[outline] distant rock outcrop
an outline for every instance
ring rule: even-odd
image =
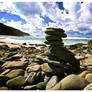
[[[4,24],[0,23],[0,35],[4,35],[17,36],[29,36],[29,34],[21,31],[12,27],[10,27]]]

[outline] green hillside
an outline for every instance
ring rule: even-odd
[[[0,23],[0,35],[4,35],[17,36],[29,36],[29,34],[21,31],[12,27],[8,26],[4,24]]]

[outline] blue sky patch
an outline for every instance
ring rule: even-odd
[[[19,16],[14,14],[8,13],[5,11],[1,12],[3,11],[0,11],[0,21],[2,17],[3,18],[4,18],[8,21],[14,20],[15,21],[21,21],[23,23],[21,24],[26,24],[26,21]]]

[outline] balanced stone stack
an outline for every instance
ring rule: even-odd
[[[71,72],[69,73],[74,73],[78,71],[79,69],[80,71],[80,65],[78,60],[76,60],[76,57],[75,59],[74,54],[64,47],[64,42],[63,44],[62,38],[64,38],[68,36],[66,35],[64,30],[60,28],[56,28],[50,27],[48,28],[47,28],[45,32],[46,34],[45,39],[46,37],[46,41],[43,43],[49,44],[47,45],[51,45],[49,47],[50,53],[54,55],[54,57],[56,57],[58,61],[62,66],[63,63],[63,67],[62,68],[63,70],[62,73],[63,71],[67,73]]]

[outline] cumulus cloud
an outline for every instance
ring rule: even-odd
[[[5,11],[9,12],[13,14],[17,14],[18,15],[26,21],[26,24],[23,24],[19,21],[16,22],[12,20],[7,22],[6,24],[10,25],[17,28],[22,29],[24,31],[26,31],[30,33],[35,32],[41,32],[45,30],[45,28],[51,26],[60,27],[64,29],[65,29],[65,30],[68,34],[69,32],[70,31],[70,33],[73,32],[76,34],[74,35],[79,34],[88,34],[88,32],[92,32],[92,2],[82,2],[84,3],[78,2],[70,2],[66,1],[68,2],[63,2],[63,5],[64,9],[60,9],[57,3],[55,2],[9,2],[7,5],[6,2],[2,3],[0,3],[0,10],[2,11],[7,10]],[[48,21],[48,23],[45,23],[45,21],[44,17],[47,17],[52,21]],[[67,13],[66,14],[66,9],[69,12]],[[2,20],[4,20],[3,18]],[[73,30],[71,31],[70,30]]]

